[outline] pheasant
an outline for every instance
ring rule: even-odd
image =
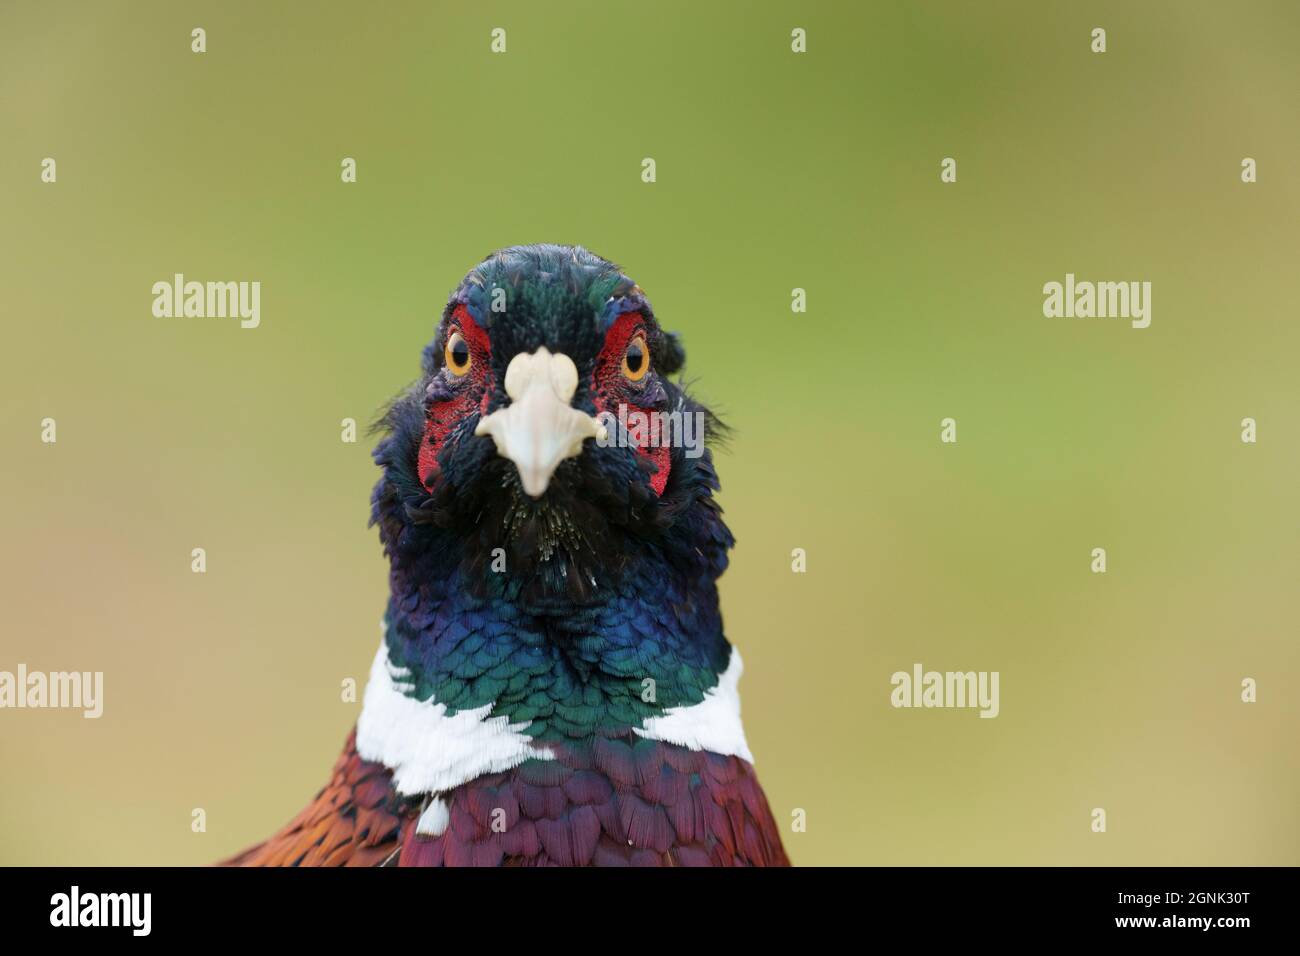
[[[645,294],[617,266],[580,247],[543,244],[498,250],[469,272],[451,297],[422,360],[422,378],[393,402],[378,425],[383,436],[372,454],[381,471],[370,513],[390,563],[390,595],[359,718],[326,786],[296,818],[270,839],[225,862],[234,865],[462,866],[525,865],[789,865],[776,824],[757,779],[739,715],[740,656],[724,636],[716,585],[734,541],[713,495],[720,486],[708,448],[678,441],[692,421],[714,439],[723,426],[673,380],[686,358],[677,335],[661,330]]]

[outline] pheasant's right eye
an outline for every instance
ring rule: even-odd
[[[465,375],[469,370],[472,364],[472,356],[468,344],[461,333],[457,331],[450,336],[445,347],[444,355],[446,367],[457,377]]]
[[[627,345],[622,363],[622,370],[625,377],[632,382],[639,382],[644,378],[649,367],[648,349],[643,335],[639,334]]]

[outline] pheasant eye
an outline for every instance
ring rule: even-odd
[[[622,370],[625,377],[629,380],[635,382],[642,380],[649,369],[649,356],[644,336],[638,335],[629,343],[622,361]]]
[[[470,369],[472,362],[472,358],[469,345],[458,330],[450,336],[446,344],[444,354],[446,367],[457,377],[465,375]]]

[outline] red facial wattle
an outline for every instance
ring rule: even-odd
[[[623,358],[630,344],[639,334],[645,334],[645,320],[639,312],[629,312],[619,317],[607,332],[604,345],[597,359],[592,378],[592,393],[598,416],[605,412],[618,418],[620,405],[626,408],[625,416],[637,411],[648,418],[656,413],[656,409],[638,403],[643,390],[627,380],[623,371]],[[671,466],[671,451],[666,434],[658,433],[658,440],[652,444],[649,428],[630,431],[629,437],[636,441],[634,448],[637,454],[652,463],[656,469],[650,477],[650,484],[656,495],[662,495],[667,483]],[[648,352],[643,359],[649,363]]]
[[[440,471],[437,459],[448,436],[456,425],[476,409],[481,414],[485,413],[491,395],[490,341],[487,335],[470,316],[466,307],[462,304],[452,312],[453,328],[463,336],[469,347],[471,366],[464,380],[454,383],[452,398],[431,402],[427,411],[425,426],[417,458],[417,471],[420,482],[427,491],[432,491],[437,481]]]

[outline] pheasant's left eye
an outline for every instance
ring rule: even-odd
[[[469,370],[472,363],[472,357],[469,346],[461,333],[457,331],[450,336],[445,347],[444,357],[446,365],[456,377],[464,376]]]
[[[628,345],[622,361],[622,370],[625,377],[631,381],[636,382],[643,379],[649,368],[649,355],[645,340],[642,335],[637,335]]]

